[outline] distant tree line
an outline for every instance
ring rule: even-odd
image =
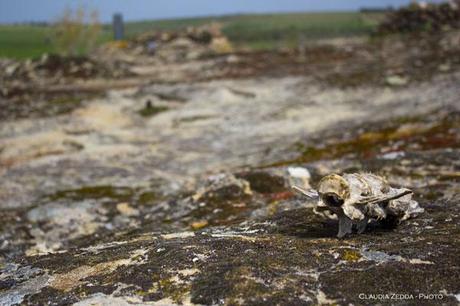
[[[392,6],[389,6],[385,7],[364,7],[360,8],[360,12],[365,13],[374,13],[383,12],[394,11],[394,7]]]

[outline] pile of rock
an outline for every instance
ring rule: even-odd
[[[175,31],[159,31],[147,32],[140,35],[133,40],[130,47],[139,53],[153,55],[168,62],[175,62],[183,60],[187,60],[200,58],[218,53],[227,53],[232,51],[231,44],[222,32],[219,24],[212,24],[199,27],[189,27],[183,30]]]
[[[44,54],[41,58],[33,60],[21,61],[8,61],[5,65],[1,78],[8,80],[37,81],[44,79],[58,81],[70,78],[77,79],[85,79],[99,77],[116,77],[126,75],[127,71],[122,67],[110,67],[102,63],[85,56],[63,56],[55,54]]]
[[[415,2],[408,6],[398,9],[400,10],[390,11],[383,22],[379,26],[377,30],[377,34],[405,33],[412,32],[437,32],[450,29],[460,29],[460,1],[451,1],[437,4],[433,3],[421,3]]]

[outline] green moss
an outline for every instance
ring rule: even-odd
[[[250,195],[245,192],[240,186],[234,185],[227,185],[218,189],[206,192],[199,200],[206,205],[202,206],[198,206],[191,212],[190,217],[192,217],[194,221],[199,221],[201,222],[205,220],[209,222],[209,225],[221,225],[234,223],[243,220],[250,211],[255,208],[253,204],[257,204],[252,199]]]
[[[135,250],[148,249],[144,263],[120,266],[116,271],[101,274],[85,280],[84,288],[77,288],[69,292],[58,292],[46,291],[49,299],[62,301],[70,297],[77,300],[84,296],[99,292],[110,294],[117,284],[125,284],[120,295],[127,296],[135,295],[142,296],[144,302],[170,298],[176,303],[183,303],[190,293],[192,302],[206,305],[222,303],[230,305],[243,303],[247,305],[297,305],[308,304],[305,298],[311,299],[310,303],[316,303],[314,292],[320,287],[329,299],[337,299],[338,304],[360,304],[359,293],[396,292],[402,288],[409,293],[425,292],[446,290],[454,293],[457,289],[458,270],[452,269],[458,259],[458,221],[443,222],[448,215],[443,207],[437,211],[433,210],[429,212],[437,231],[424,232],[422,237],[414,232],[410,236],[420,241],[407,242],[409,228],[383,234],[363,235],[347,241],[334,239],[335,227],[331,232],[318,221],[319,217],[306,210],[286,211],[264,223],[264,232],[243,235],[253,236],[254,240],[235,237],[213,238],[205,232],[201,235],[175,240],[164,240],[153,234],[141,242],[130,233],[118,238],[131,242],[93,253],[81,250],[25,258],[22,264],[46,269],[52,274],[84,265],[91,265],[123,258]],[[371,260],[360,261],[359,249],[365,247],[408,258],[418,258],[435,262],[428,265],[394,261],[378,264]],[[340,250],[341,258],[350,262],[346,265],[338,265],[330,250]],[[194,268],[200,269],[193,277],[177,274],[173,271]],[[193,262],[195,254],[210,254],[205,261]],[[31,303],[42,299],[45,295],[40,294],[30,298]],[[453,203],[448,209],[457,211],[457,203]],[[321,232],[323,236],[317,236],[315,231]],[[319,279],[312,275],[316,271]]]
[[[55,115],[65,114],[70,112],[79,107],[82,105],[82,98],[78,96],[69,95],[65,95],[63,96],[59,96],[51,99],[46,103],[49,108],[53,110],[52,112],[54,116]]]
[[[143,117],[151,117],[160,113],[164,111],[168,110],[168,108],[163,106],[156,106],[150,105],[148,106],[147,106],[138,111],[138,114],[142,116]]]
[[[53,99],[50,100],[49,103],[54,104],[58,104],[62,105],[67,104],[75,105],[76,104],[80,104],[81,100],[79,97],[71,96],[60,96],[62,97],[57,97]]]
[[[158,290],[161,291],[162,295],[165,297],[171,298],[175,303],[181,304],[185,297],[189,294],[191,289],[191,285],[186,283],[178,283],[171,280],[171,278],[166,278],[168,279],[163,279],[158,282]]]
[[[357,261],[361,258],[361,254],[358,251],[349,249],[345,249],[343,255],[342,253],[342,257],[344,260],[354,262],[352,261]]]
[[[413,148],[426,150],[444,148],[455,148],[460,147],[460,139],[458,136],[458,130],[460,127],[460,114],[452,113],[440,120],[436,121],[434,125],[426,129],[414,127],[407,130],[400,130],[400,127],[405,124],[425,124],[426,118],[420,117],[403,117],[392,121],[383,123],[383,128],[379,129],[370,129],[351,138],[346,140],[339,140],[318,146],[306,146],[302,143],[298,143],[294,145],[295,150],[301,151],[300,156],[294,159],[268,165],[271,166],[278,166],[296,163],[306,163],[319,160],[336,159],[346,157],[352,157],[362,159],[366,159],[373,158],[377,155],[382,153],[383,148],[391,147],[393,151],[409,151]]]
[[[87,199],[100,199],[104,198],[115,199],[119,201],[126,201],[132,198],[134,194],[134,190],[128,187],[122,187],[108,186],[102,185],[104,186],[90,186],[84,187],[77,189],[66,190],[60,191],[48,196],[48,199],[52,201],[60,199],[80,200]]]
[[[31,118],[39,118],[60,115],[69,113],[82,106],[84,101],[94,99],[102,96],[103,92],[78,92],[70,91],[53,93],[43,92],[39,89],[10,89],[9,94],[10,103],[0,106],[0,118],[14,119]]]
[[[190,122],[198,121],[202,120],[206,120],[214,117],[215,116],[205,115],[199,115],[195,116],[187,117],[180,119],[180,122],[185,122],[183,123]]]
[[[378,84],[381,80],[381,78],[384,72],[383,68],[376,64],[375,63],[374,67],[365,66],[358,70],[347,71],[338,73],[331,73],[320,80],[325,82],[331,86],[337,86],[343,88],[351,87],[355,87],[372,84]]]
[[[443,198],[441,197],[445,194],[440,190],[429,189],[423,193],[423,198],[426,200],[431,201],[435,201],[436,199]]]
[[[148,192],[144,192],[139,195],[138,200],[137,202],[142,205],[149,205],[157,201],[159,198],[157,194],[157,193],[150,191]]]

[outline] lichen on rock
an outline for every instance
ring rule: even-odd
[[[0,259],[0,305],[89,305],[94,304],[145,305],[178,304],[269,305],[368,304],[374,302],[361,299],[359,295],[386,292],[442,295],[442,304],[457,305],[460,288],[457,251],[460,244],[459,168],[460,141],[459,82],[458,62],[451,61],[449,70],[439,74],[428,74],[446,59],[437,59],[425,67],[413,67],[413,61],[402,54],[403,44],[388,44],[394,56],[381,63],[380,42],[376,45],[311,49],[307,63],[283,52],[229,55],[165,66],[152,64],[144,55],[132,59],[133,70],[147,74],[136,80],[88,80],[84,83],[53,85],[47,91],[96,91],[97,95],[84,94],[89,100],[76,103],[57,115],[53,110],[32,116],[26,115],[36,94],[29,88],[17,96],[31,95],[24,105],[5,108],[0,96]],[[390,187],[413,190],[412,199],[393,199],[382,209],[388,216],[393,209],[402,221],[395,229],[381,222],[368,222],[365,233],[337,240],[338,222],[313,213],[317,202],[292,192],[291,184],[306,189],[317,186],[323,176],[333,173],[369,173],[386,178]],[[399,73],[392,68],[399,63],[410,81],[403,86],[385,86],[385,76]],[[414,207],[415,200],[425,212],[414,218],[406,218]],[[418,60],[440,50],[426,50],[419,47]],[[378,217],[379,204],[363,214],[372,212]],[[370,58],[370,64],[362,64],[363,54]],[[10,86],[7,95],[15,95]],[[375,303],[392,303],[381,299]]]

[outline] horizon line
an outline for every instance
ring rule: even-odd
[[[267,12],[246,12],[222,14],[208,15],[205,14],[201,15],[181,16],[173,17],[175,16],[160,18],[155,18],[147,19],[143,18],[139,19],[125,19],[123,13],[121,13],[125,22],[129,23],[143,22],[160,21],[185,20],[202,19],[247,16],[255,15],[259,16],[270,15],[284,15],[305,14],[312,13],[310,14],[333,13],[372,13],[372,9],[376,12],[383,12],[387,10],[394,9],[394,6],[387,6],[385,7],[363,7],[356,10],[355,9],[345,10],[335,10],[333,9],[329,10],[325,9],[321,10],[295,11]],[[6,22],[0,22],[0,25],[29,25],[34,24],[41,25],[49,25],[54,23],[54,21],[34,20],[28,21]],[[107,21],[101,22],[101,24],[111,24],[111,20]],[[111,15],[120,14],[120,12],[115,12]],[[371,10],[368,12],[363,12],[363,10]]]

